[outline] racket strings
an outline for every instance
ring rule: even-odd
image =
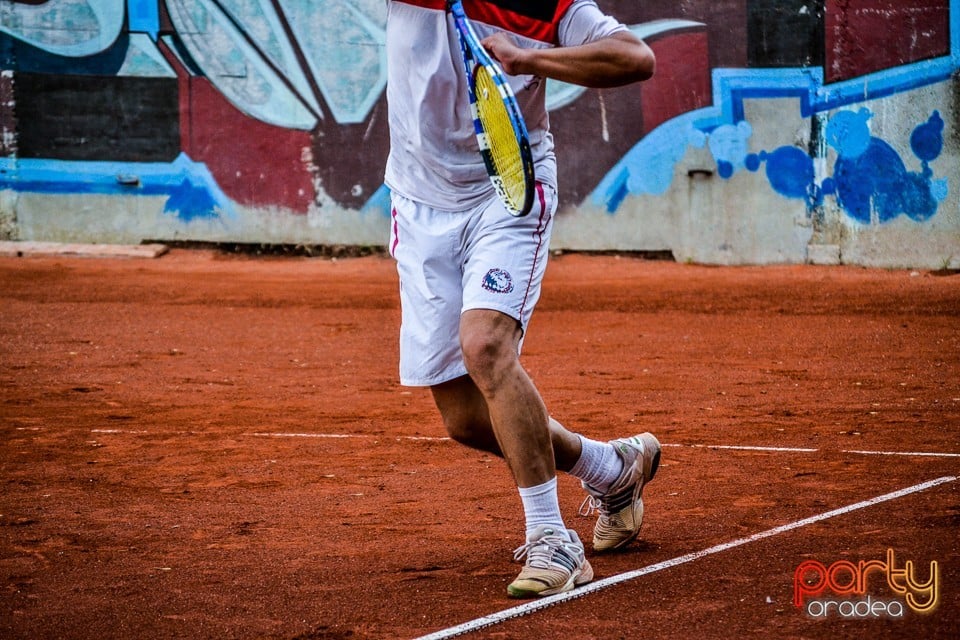
[[[527,186],[521,151],[508,109],[501,94],[501,89],[485,67],[479,66],[475,73],[475,89],[478,114],[486,138],[487,146],[486,152],[495,172],[500,179],[500,186],[509,205],[518,210],[524,206]]]

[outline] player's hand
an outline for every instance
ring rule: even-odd
[[[491,57],[499,63],[505,73],[509,75],[520,75],[526,72],[524,63],[528,50],[519,47],[511,37],[504,33],[498,32],[484,39],[481,43]]]

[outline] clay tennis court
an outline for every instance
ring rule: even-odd
[[[599,588],[549,602],[508,600],[504,588],[519,570],[511,551],[521,543],[522,517],[515,487],[500,461],[447,441],[426,391],[401,388],[396,381],[397,283],[393,260],[380,256],[344,259],[250,256],[180,248],[156,259],[0,258],[0,482],[0,636],[7,638],[390,638],[445,637],[500,638],[954,638],[960,629],[960,276],[950,273],[802,266],[715,268],[615,256],[555,255],[522,357],[557,419],[599,440],[652,430],[665,445],[661,470],[646,492],[647,518],[639,541],[623,554],[591,556]],[[930,612],[868,618],[814,617],[794,604],[794,572],[804,561],[886,561],[889,549],[922,580],[938,562],[938,605]],[[573,478],[560,477],[561,503],[570,526],[588,538],[594,519],[576,516],[583,496]],[[903,602],[879,571],[856,598]]]

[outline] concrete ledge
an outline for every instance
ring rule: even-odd
[[[841,264],[841,250],[839,245],[827,245],[811,244],[807,246],[807,264],[835,266]]]
[[[63,243],[24,241],[1,241],[0,246],[0,256],[9,257],[50,256],[63,256],[105,258],[156,258],[165,254],[169,250],[167,246],[162,244],[128,245]]]

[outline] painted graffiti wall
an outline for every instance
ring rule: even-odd
[[[721,264],[815,262],[938,268],[960,266],[960,0],[650,0],[634,3],[598,2],[648,42],[658,55],[658,74],[646,84],[599,91],[550,82],[548,102],[558,150],[561,204],[553,244],[556,249],[670,251],[676,259]],[[389,195],[382,183],[387,144],[383,0],[0,0],[0,238],[100,242],[183,240],[262,243],[384,245],[388,234]]]

